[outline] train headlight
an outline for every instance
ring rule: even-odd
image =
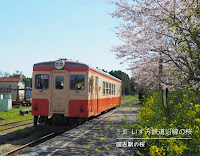
[[[65,61],[61,60],[57,60],[55,63],[55,65],[56,69],[60,70],[61,69],[65,66]]]
[[[35,106],[34,109],[36,112],[38,109],[38,107]]]

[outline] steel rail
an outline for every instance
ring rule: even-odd
[[[51,133],[38,139],[24,145],[16,149],[6,153],[0,156],[5,156],[12,155],[16,153],[17,154],[21,151],[23,151],[21,150],[32,145],[38,142],[43,140],[44,139],[45,139],[54,135],[56,133]]]
[[[7,125],[19,123],[24,121],[33,120],[33,118],[29,118],[29,119],[22,120],[14,122],[7,123],[3,124],[0,124],[0,126],[6,126]]]
[[[7,130],[12,129],[23,126],[33,124],[33,122],[28,122],[30,123],[26,123],[14,126],[3,129],[0,129],[0,132]]]

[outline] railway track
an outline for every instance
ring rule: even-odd
[[[55,133],[51,133],[47,135],[40,138],[36,140],[26,144],[14,150],[4,154],[1,156],[11,156],[16,155],[20,153],[30,149],[30,148],[40,144],[58,135],[60,135]],[[136,100],[131,100],[123,103],[121,104],[128,104],[133,102],[134,101]],[[100,118],[98,117],[104,114],[108,112],[105,112],[103,113],[102,114],[95,117],[96,118]],[[110,111],[114,109],[113,107],[111,110],[110,108]],[[74,137],[77,135],[71,135]],[[93,128],[97,126],[96,124]],[[112,114],[115,112],[110,113]],[[75,128],[78,126],[73,127]],[[74,141],[74,138],[73,139]]]
[[[52,133],[49,134],[44,136],[38,139],[24,145],[16,149],[2,155],[0,156],[13,156],[18,154],[23,151],[25,151],[31,148],[32,147],[33,147],[43,142],[52,138],[56,136],[58,134]]]
[[[32,117],[31,119],[27,119],[14,122],[4,124],[0,124],[0,127],[8,126],[12,126],[11,127],[7,127],[7,128],[0,129],[0,132],[7,131],[5,130],[13,129],[19,127],[28,125],[33,124],[33,121],[32,122],[24,123],[22,122],[33,120],[33,119]],[[21,123],[23,124],[20,124]]]

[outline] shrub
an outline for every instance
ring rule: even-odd
[[[183,155],[187,156],[192,155],[198,155],[200,148],[199,141],[200,143],[200,134],[199,130],[200,126],[200,104],[198,102],[198,98],[194,92],[190,90],[185,91],[181,90],[170,92],[167,101],[163,107],[162,102],[161,93],[155,93],[149,98],[147,100],[143,107],[139,112],[139,117],[138,121],[140,125],[135,128],[139,129],[143,129],[144,133],[140,134],[140,137],[145,138],[151,137],[154,138],[193,138],[188,140],[184,139],[159,139],[161,140],[155,139],[147,139],[146,142],[147,149],[147,153],[151,155],[167,155],[171,156],[178,155]],[[151,133],[145,133],[149,131]]]
[[[141,103],[146,102],[147,98],[149,98],[152,94],[152,93],[149,89],[142,87],[139,89],[138,96]]]

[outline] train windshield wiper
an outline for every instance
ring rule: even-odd
[[[42,92],[45,88],[43,85],[42,88],[40,92]]]
[[[76,93],[80,93],[78,88],[76,88]]]

